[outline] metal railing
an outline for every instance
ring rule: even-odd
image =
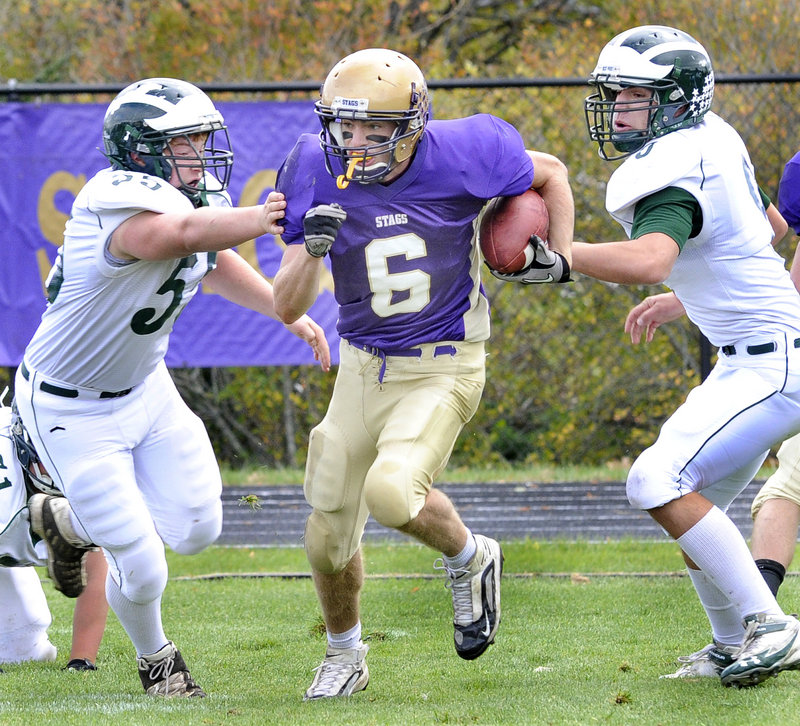
[[[115,94],[127,84],[102,83],[98,84],[38,83],[21,82],[16,79],[8,79],[0,88],[0,96],[7,101],[19,101],[25,98],[40,96],[66,96]],[[504,77],[500,78],[458,78],[430,80],[428,84],[431,89],[479,89],[502,88],[569,87],[588,85],[585,77],[546,78]],[[208,93],[261,94],[300,92],[315,92],[319,90],[322,81],[306,81],[244,82],[240,83],[216,82],[196,84]],[[800,82],[800,74],[717,74],[714,79],[717,85],[750,83],[767,84]]]

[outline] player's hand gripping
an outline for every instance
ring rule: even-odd
[[[530,235],[529,245],[533,253],[533,259],[529,266],[518,272],[510,273],[500,273],[490,268],[492,274],[499,279],[508,282],[517,282],[525,284],[561,283],[570,281],[570,267],[565,257],[557,252],[550,250],[546,242],[536,235]]]
[[[308,210],[305,215],[303,222],[305,247],[309,255],[316,258],[324,257],[330,249],[347,215],[346,211],[337,203],[319,205]]]

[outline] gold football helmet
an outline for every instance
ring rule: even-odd
[[[360,183],[373,183],[381,181],[394,168],[411,157],[424,130],[429,116],[429,100],[425,78],[416,64],[409,58],[398,52],[386,49],[365,49],[353,53],[340,60],[331,70],[322,87],[319,101],[314,105],[321,122],[320,144],[325,154],[327,170],[335,177],[340,188],[345,188],[353,180]],[[342,129],[342,120],[381,121],[395,123],[395,128],[390,137],[380,138],[366,146],[345,146],[345,134]]]

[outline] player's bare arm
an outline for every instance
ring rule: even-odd
[[[272,285],[238,254],[231,250],[222,250],[217,257],[217,267],[206,275],[207,282],[216,292],[232,302],[276,320],[281,320],[275,309]],[[326,336],[322,328],[307,315],[301,315],[297,320],[286,326],[289,331],[309,344],[313,351],[315,360],[319,361],[323,370],[330,371],[330,351]]]
[[[291,245],[286,248],[281,266],[275,280],[277,302],[276,306],[280,317],[287,325],[292,323],[308,310],[317,297],[323,258],[328,254],[347,216],[347,212],[338,204],[320,204],[307,210],[303,218],[304,245]]]
[[[797,244],[790,270],[790,277],[797,290],[800,291],[800,244]]]
[[[315,360],[319,361],[321,368],[326,372],[330,371],[331,362],[329,345],[323,329],[311,318],[307,315],[303,315],[297,321],[286,325],[287,329],[310,345],[314,353]]]
[[[670,292],[657,295],[649,296],[629,311],[625,324],[625,330],[629,335],[633,344],[640,343],[644,334],[644,340],[648,343],[652,341],[656,330],[661,325],[685,315],[685,308],[674,293]],[[788,230],[788,225],[774,205],[769,204],[765,212],[773,231],[772,245],[776,245],[785,237]]]
[[[773,238],[772,242],[773,246],[777,246],[786,236],[789,230],[789,225],[783,217],[778,209],[771,203],[766,210],[767,217],[773,230]]]
[[[323,258],[315,258],[308,254],[303,245],[289,245],[285,250],[280,268],[274,280],[275,308],[280,319],[287,325],[293,323],[309,309],[318,296],[320,277],[323,267]]]
[[[658,284],[663,282],[669,275],[679,254],[678,244],[669,236],[660,232],[652,232],[632,240],[598,243],[574,242],[572,248],[573,258],[572,269],[600,280],[623,284]]]
[[[775,205],[770,204],[766,211],[767,217],[773,230],[773,235],[772,244],[776,247],[785,239],[789,231],[789,225]],[[795,250],[794,256],[790,268],[790,277],[797,290],[800,291],[800,245],[798,245]]]
[[[274,230],[283,230],[276,221],[283,217],[284,201],[273,196],[278,193],[272,193],[262,205],[229,208],[225,207],[207,207],[172,213],[141,212],[125,221],[114,231],[109,246],[110,253],[119,259],[138,259],[155,261],[169,259],[179,259],[196,252],[224,250],[267,233],[280,233]]]
[[[571,248],[574,231],[574,204],[572,192],[569,185],[568,172],[566,165],[554,156],[541,152],[528,150],[528,153],[534,164],[534,179],[531,187],[537,190],[545,201],[550,219],[549,247],[562,254],[571,265]]]
[[[645,334],[645,342],[650,343],[653,339],[655,330],[663,324],[678,319],[685,314],[684,306],[672,291],[660,294],[649,296],[629,311],[625,322],[624,329],[630,336],[632,344],[638,344]]]

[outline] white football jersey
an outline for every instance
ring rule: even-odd
[[[64,241],[48,279],[49,304],[25,354],[26,363],[44,376],[64,384],[104,391],[119,391],[139,384],[165,356],[170,333],[178,315],[197,291],[200,281],[216,264],[216,253],[197,253],[185,258],[162,261],[123,261],[112,258],[106,249],[112,233],[122,222],[143,211],[163,213],[192,209],[191,202],[178,189],[155,177],[123,170],[105,169],[88,181],[75,200],[65,231]],[[231,206],[228,194],[208,194],[209,205]]]
[[[772,247],[773,233],[761,200],[752,164],[743,141],[735,130],[714,113],[708,112],[699,125],[669,133],[649,143],[628,158],[612,175],[607,188],[606,207],[630,237],[636,203],[645,197],[669,187],[683,188],[697,200],[702,210],[703,224],[700,234],[686,242],[666,283],[683,303],[688,316],[716,347],[753,336],[788,331],[795,337],[800,323],[800,297],[790,279],[783,260]]]

